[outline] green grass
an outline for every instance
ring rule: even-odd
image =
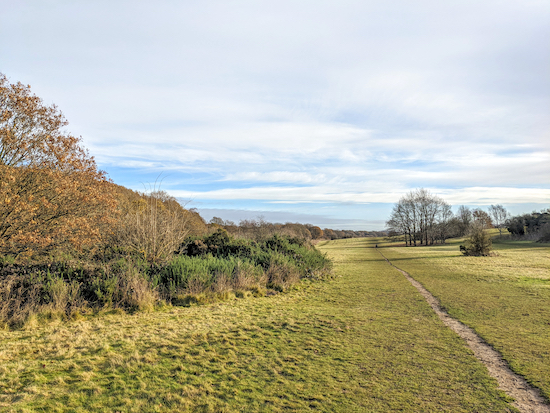
[[[91,411],[151,412],[184,411],[222,412],[245,411],[279,412],[284,411],[367,412],[406,411],[498,412],[513,411],[504,395],[496,389],[496,383],[458,337],[444,326],[415,289],[371,247],[372,239],[354,239],[324,243],[318,247],[334,259],[337,278],[331,281],[305,282],[301,288],[276,296],[241,299],[213,304],[130,315],[120,312],[25,330],[0,332],[0,410],[9,412],[52,411],[86,412]]]
[[[459,239],[443,246],[408,248],[400,247],[382,248],[383,253],[395,265],[408,272],[436,296],[451,315],[473,328],[508,361],[513,370],[523,376],[533,385],[541,389],[546,398],[550,400],[550,245],[527,241],[515,241],[494,239],[495,257],[466,257],[459,253]]]

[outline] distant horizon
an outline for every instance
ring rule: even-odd
[[[374,232],[386,230],[385,220],[377,222],[366,220],[358,225],[355,220],[349,223],[328,220],[323,220],[323,217],[312,215],[295,216],[279,212],[240,210],[216,209],[203,209],[197,208],[197,212],[208,222],[214,217],[222,218],[225,221],[229,220],[238,225],[241,220],[262,218],[266,221],[272,223],[292,223],[309,224],[317,226],[323,229],[365,231]],[[543,210],[549,209],[550,205],[540,208],[527,209],[523,210],[524,204],[508,207],[504,206],[512,216],[520,215]],[[471,210],[479,208],[487,212],[489,206],[485,205],[467,205]],[[454,214],[460,205],[453,205]],[[284,219],[278,219],[279,216]],[[393,203],[389,208],[393,207]]]
[[[10,3],[0,15],[2,71],[11,81],[26,84],[47,104],[56,104],[69,121],[66,131],[83,139],[83,145],[116,183],[140,191],[157,183],[165,191],[205,214],[236,221],[262,215],[279,222],[303,222],[333,229],[382,230],[393,205],[406,193],[421,186],[455,206],[486,207],[502,203],[513,215],[550,207],[550,24],[550,3],[485,0],[478,2],[397,1],[291,2],[262,3],[248,0],[187,2],[164,0],[157,2],[46,2],[26,0]]]

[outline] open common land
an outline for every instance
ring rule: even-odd
[[[494,241],[495,255],[486,257],[465,257],[458,253],[459,240],[452,240],[448,245],[417,248],[382,248],[383,253],[395,265],[410,274],[435,296],[451,316],[471,327],[488,343],[501,354],[515,372],[523,376],[532,385],[541,389],[544,396],[550,400],[550,245],[526,241],[498,240]]]
[[[550,395],[550,247],[532,243],[508,242],[496,243],[497,257],[461,257],[457,241],[441,246],[409,248],[386,245],[380,239],[368,238],[323,242],[317,246],[334,260],[335,279],[305,283],[291,291],[268,297],[248,297],[188,308],[176,307],[130,315],[117,312],[21,330],[0,332],[0,411],[15,412],[46,411],[164,412],[175,411],[232,412],[237,411],[311,411],[369,412],[408,411],[497,412],[516,411],[483,366],[455,333],[446,328],[416,289],[380,256],[378,249],[398,267],[410,273],[439,299],[449,313],[474,329],[507,359],[513,369],[542,391],[547,399]]]

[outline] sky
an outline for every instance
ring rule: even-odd
[[[142,192],[161,188],[191,208],[196,208],[207,221],[215,216],[236,222],[260,216],[271,222],[303,222],[335,229],[382,230],[393,205],[409,191],[423,187],[455,206],[486,207],[500,203],[514,214],[550,208],[550,3],[546,0],[478,0],[312,1],[108,0],[0,0],[0,70],[13,82],[27,83],[46,104],[56,104],[70,123],[66,131],[78,137],[114,182]]]

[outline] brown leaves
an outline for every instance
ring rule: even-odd
[[[55,170],[23,167],[15,168],[0,166],[0,180],[9,175],[14,178],[10,185],[4,185],[0,190],[0,198],[5,200],[0,206],[0,252],[16,254],[46,252],[54,248],[64,248],[68,247],[80,249],[87,246],[92,246],[100,241],[103,228],[114,223],[114,198],[107,181],[100,181],[82,173],[65,173]]]
[[[94,160],[80,144],[80,140],[61,131],[67,122],[55,105],[45,106],[40,98],[30,93],[30,87],[20,83],[10,84],[5,75],[0,75],[0,253],[25,254],[43,253],[55,248],[77,248],[90,247],[100,242],[105,228],[113,224],[116,205],[113,189],[103,171],[98,171]]]
[[[60,130],[68,124],[63,115],[55,105],[45,106],[40,98],[31,94],[29,87],[20,83],[10,84],[6,76],[0,73],[0,163],[8,166],[35,165],[46,162],[51,166],[57,161],[56,154],[51,147],[64,147],[70,151],[77,152],[82,150],[74,147],[78,145],[78,140],[67,136]]]

